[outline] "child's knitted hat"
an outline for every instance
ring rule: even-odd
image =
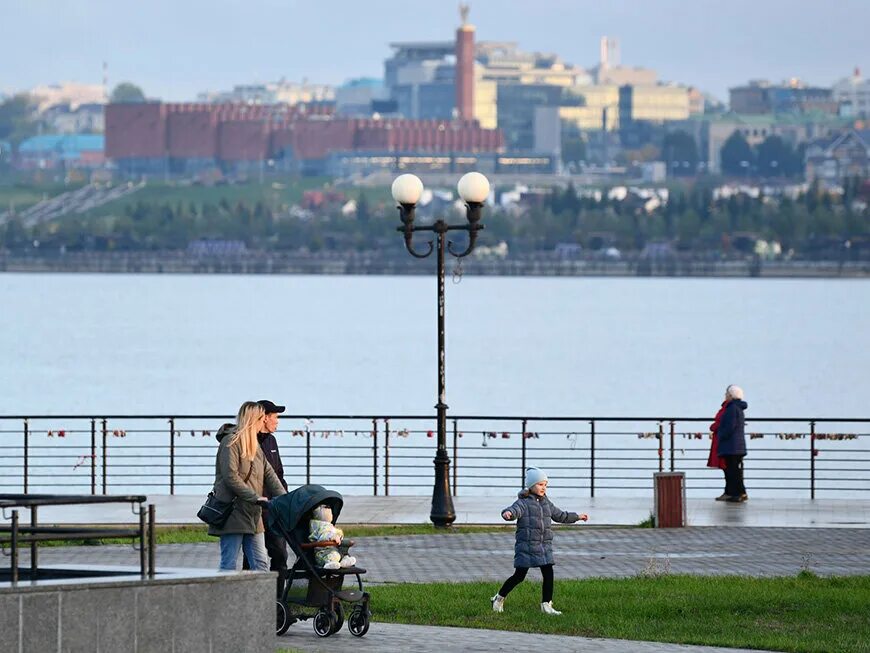
[[[546,473],[535,467],[530,467],[526,469],[525,480],[525,488],[528,489],[539,482],[548,480]]]

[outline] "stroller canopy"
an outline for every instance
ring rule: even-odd
[[[274,499],[269,503],[268,516],[269,527],[279,523],[284,530],[293,533],[310,511],[318,505],[325,504],[331,508],[333,516],[333,523],[337,520],[343,505],[343,499],[341,494],[318,485],[311,484],[301,486],[281,496]],[[300,525],[307,534],[308,525],[306,521]]]

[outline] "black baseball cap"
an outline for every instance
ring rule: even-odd
[[[286,407],[282,405],[277,405],[269,400],[259,400],[257,403],[263,408],[266,414],[281,413],[285,412]]]

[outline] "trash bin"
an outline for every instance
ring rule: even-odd
[[[685,476],[685,472],[660,472],[654,474],[654,488],[655,506],[654,519],[656,528],[676,528],[686,526]]]

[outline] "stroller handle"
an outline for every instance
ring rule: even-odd
[[[328,547],[336,547],[349,548],[355,543],[351,540],[344,540],[340,543],[333,540],[328,540],[326,541],[304,542],[300,544],[300,548],[305,549],[310,549]]]

